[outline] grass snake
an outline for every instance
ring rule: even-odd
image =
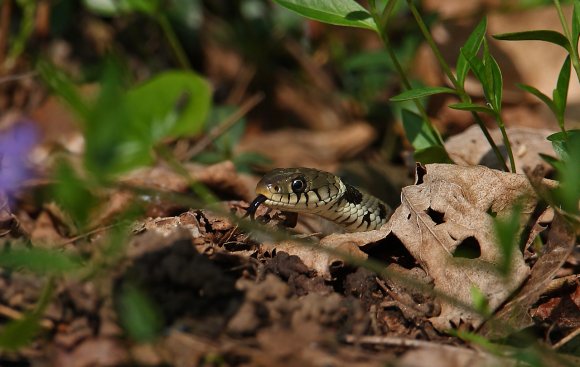
[[[256,186],[257,196],[248,208],[248,214],[253,217],[259,205],[263,204],[269,207],[291,212],[315,214],[341,225],[349,232],[367,231],[377,229],[386,223],[392,212],[389,206],[375,197],[362,191],[351,185],[342,181],[339,177],[331,173],[311,168],[278,168],[266,173]]]

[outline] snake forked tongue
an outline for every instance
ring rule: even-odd
[[[248,208],[246,210],[246,215],[249,215],[252,220],[254,220],[255,214],[259,206],[267,200],[267,197],[261,194],[259,194],[250,204]]]

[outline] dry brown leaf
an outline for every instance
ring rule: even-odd
[[[504,358],[492,354],[470,349],[438,344],[435,348],[420,348],[406,352],[394,365],[399,366],[428,367],[480,367],[503,366],[505,367],[518,365],[517,361]]]
[[[292,255],[298,256],[307,267],[316,271],[318,276],[328,280],[332,278],[331,271],[340,268],[344,266],[344,261],[343,257],[321,250],[315,247],[292,241],[284,241],[276,244],[264,244],[268,250],[274,248],[278,252],[282,251]],[[339,238],[337,241],[336,236],[327,236],[320,241],[320,246],[339,251],[344,254],[363,261],[367,258],[367,254],[360,250],[357,243]]]
[[[402,204],[395,212],[388,223],[377,231],[329,236],[326,241],[354,243],[360,246],[379,242],[389,236],[396,236],[421,266],[434,281],[436,291],[451,297],[466,305],[473,305],[471,290],[476,286],[487,299],[491,310],[495,310],[524,281],[529,271],[520,252],[514,254],[510,268],[510,275],[506,280],[498,273],[496,265],[504,259],[494,236],[492,213],[501,218],[509,214],[516,201],[520,201],[523,206],[523,213],[520,224],[526,223],[536,204],[536,196],[526,177],[522,175],[506,173],[480,166],[468,167],[444,164],[431,164],[426,166],[426,172],[419,172],[416,185],[408,186],[402,189]],[[441,314],[431,319],[436,329],[443,330],[464,323],[477,328],[483,320],[479,315],[447,300],[439,298],[441,305]],[[477,253],[471,258],[453,256],[470,246]]]
[[[336,168],[337,163],[355,155],[368,147],[375,137],[376,131],[366,123],[361,122],[347,125],[338,130],[320,131],[315,131],[300,129],[287,129],[246,137],[238,147],[238,152],[257,152],[271,158],[275,167],[291,167],[299,166],[314,167],[330,171]]]
[[[522,173],[525,166],[533,168],[538,165],[541,165],[550,170],[550,166],[540,158],[539,153],[555,156],[556,154],[553,149],[551,143],[545,138],[554,132],[544,129],[536,129],[516,127],[506,129],[509,138],[516,163],[516,170]],[[460,134],[451,137],[445,142],[445,147],[451,157],[457,164],[470,166],[477,165],[483,165],[492,168],[500,168],[501,166],[498,162],[479,126],[475,125]],[[494,129],[489,132],[503,154],[506,156],[500,129]],[[509,160],[505,163],[509,165]]]
[[[517,297],[504,306],[494,317],[494,318],[485,324],[480,332],[487,337],[498,338],[534,324],[528,312],[530,308],[539,298],[548,286],[573,249],[575,242],[575,237],[574,232],[560,215],[556,215],[550,231],[547,244],[544,253],[532,268],[531,275],[529,279],[519,293]]]
[[[494,310],[518,287],[529,273],[521,253],[514,254],[510,268],[510,277],[504,278],[496,271],[496,266],[502,262],[503,255],[495,239],[491,212],[500,217],[507,216],[517,199],[523,206],[522,224],[533,211],[536,204],[535,194],[525,176],[506,173],[479,166],[473,167],[463,167],[441,164],[427,165],[425,175],[418,174],[418,185],[404,187],[402,194],[402,205],[396,211],[388,224],[391,228],[386,232],[394,234],[434,280],[435,289],[467,305],[473,304],[472,289],[477,287],[487,299],[490,309]],[[441,300],[441,315],[430,320],[438,330],[443,330],[462,323],[477,327],[483,320],[479,315],[447,300]],[[477,255],[466,258],[454,257],[455,253],[472,244]]]
[[[253,190],[256,182],[238,174],[234,165],[231,161],[226,161],[208,166],[204,166],[192,163],[184,164],[184,167],[193,179],[205,185],[213,191],[248,200],[252,200],[254,195]],[[155,167],[149,167],[133,171],[122,179],[125,183],[141,187],[168,191],[183,192],[187,191],[190,185],[187,179],[182,175],[168,167],[164,166],[159,166]]]
[[[71,351],[59,350],[56,355],[52,365],[67,367],[114,366],[123,365],[129,363],[129,356],[123,345],[118,340],[107,338],[93,338],[85,341]]]

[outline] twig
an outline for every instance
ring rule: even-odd
[[[23,79],[31,78],[37,76],[39,72],[35,71],[31,71],[25,73],[10,75],[4,77],[0,77],[0,84],[6,83]],[[2,60],[1,54],[0,56],[0,60]]]
[[[59,244],[60,247],[70,244],[77,241],[78,240],[89,236],[115,227],[119,225],[119,223],[115,223],[107,226],[96,228],[87,232],[74,237],[67,240]]]
[[[193,146],[185,155],[185,160],[189,160],[203,151],[215,140],[226,132],[246,114],[260,102],[261,102],[264,97],[263,93],[257,93],[241,105],[239,109],[229,116],[221,123],[213,129]]]
[[[558,342],[551,347],[554,349],[558,349],[562,347],[562,346],[566,344],[577,336],[580,335],[580,327],[578,327],[569,334],[563,338]]]
[[[8,307],[4,305],[0,305],[0,315],[12,320],[20,320],[24,318],[25,317],[23,313],[12,308]],[[41,319],[40,324],[43,328],[47,329],[51,329],[55,326],[54,325],[52,321],[48,319]]]
[[[463,351],[468,350],[475,353],[477,352],[473,350],[465,347],[460,347],[433,342],[429,341],[386,336],[358,336],[350,334],[345,336],[345,342],[354,344],[381,345],[388,345],[406,347],[441,349],[447,349],[451,351]]]

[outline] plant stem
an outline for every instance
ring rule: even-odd
[[[506,147],[510,163],[511,172],[516,173],[515,161],[511,147],[511,145],[509,141],[503,120],[501,117],[500,113],[496,111],[495,117],[498,122],[499,128],[501,132],[503,140],[504,146]],[[505,165],[505,163],[502,157],[502,161]]]
[[[573,35],[571,33],[569,29],[564,15],[559,0],[554,0],[554,5],[556,8],[559,18],[564,34],[568,40],[570,45],[570,50],[569,50],[571,57],[571,61],[574,68],[576,72],[578,79],[580,83],[580,60],[578,52],[578,45],[574,43]]]
[[[460,85],[448,64],[443,57],[429,30],[422,18],[417,8],[412,0],[407,0],[408,5],[422,33],[433,52],[445,74],[453,85],[459,96],[462,103],[472,103],[471,98],[465,91],[462,85]],[[509,171],[502,154],[493,140],[487,128],[484,123],[476,112],[472,111],[471,113],[473,118],[480,128],[493,151],[497,159],[503,166],[504,170]]]
[[[372,17],[378,27],[377,32],[384,45],[387,52],[401,79],[403,85],[407,90],[411,90],[412,87],[391,45],[385,30],[387,25],[382,22],[386,22],[397,0],[389,0],[386,6],[385,11],[380,17],[377,11],[375,1],[371,0],[369,3]],[[413,101],[422,118],[426,122],[428,127],[437,138],[440,145],[444,148],[444,142],[439,132],[432,124],[427,114],[425,109],[418,99],[414,99]]]
[[[449,66],[443,57],[431,34],[418,11],[413,1],[411,0],[407,0],[408,5],[420,29],[438,61],[442,69],[457,91],[461,91],[463,88],[458,82],[451,70]]]
[[[173,28],[166,15],[164,14],[158,14],[155,18],[159,24],[163,31],[170,45],[181,68],[190,70],[192,69],[191,65],[183,48],[177,37]]]

